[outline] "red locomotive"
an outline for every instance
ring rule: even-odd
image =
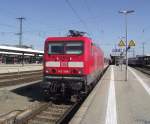
[[[43,72],[44,76],[43,79],[44,93],[51,96],[58,95],[71,96],[80,96],[80,95],[88,92],[91,87],[93,87],[97,79],[99,78],[103,71],[104,67],[104,56],[102,50],[94,45],[91,39],[82,35],[83,34],[78,32],[72,31],[70,31],[71,33],[72,34],[66,37],[48,37],[45,42],[44,63],[44,68]]]

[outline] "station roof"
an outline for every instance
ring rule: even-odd
[[[3,52],[1,51],[6,52],[22,53],[35,54],[39,54],[43,55],[44,53],[44,51],[36,50],[34,50],[30,48],[23,48],[8,46],[4,46],[0,45],[0,51]]]
[[[0,54],[4,54],[13,55],[23,55],[23,53],[10,52],[8,52],[0,51]],[[34,54],[25,53],[24,55],[27,56],[34,56]]]
[[[136,55],[136,57],[149,57],[150,55],[150,54],[147,54],[143,55]]]

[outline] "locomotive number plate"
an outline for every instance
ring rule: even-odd
[[[61,67],[68,67],[68,63],[66,62],[61,62]]]

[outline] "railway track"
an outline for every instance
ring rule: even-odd
[[[22,72],[12,73],[0,74],[0,87],[3,87],[13,85],[25,83],[38,80],[42,79],[42,71],[40,70],[36,70],[38,71],[32,71]]]
[[[0,116],[0,124],[65,124],[69,123],[70,120],[78,109],[82,103],[83,103],[84,99],[82,101],[78,102],[67,103],[61,102],[57,102],[57,104],[55,100],[55,102],[49,101],[51,102],[40,102],[38,106],[36,105],[20,112],[21,111],[14,112],[15,114],[16,115],[9,113],[9,115],[5,114],[4,116]],[[106,68],[104,72],[108,69]]]
[[[65,124],[69,123],[70,120],[78,109],[82,103],[83,103],[84,99],[79,102],[76,102],[67,104],[63,103],[64,104],[57,104],[50,102],[51,103],[46,103],[46,104],[40,107],[34,111],[33,112],[29,112],[30,114],[24,116],[26,118],[21,118],[23,117],[21,114],[19,118],[18,116],[15,121],[15,124]],[[108,67],[104,70],[104,74],[105,72],[106,71]],[[86,98],[88,95],[85,97]]]
[[[150,77],[150,68],[148,68],[145,66],[141,67],[133,67],[136,69],[140,71],[145,74],[149,75]]]
[[[46,106],[45,109],[39,113],[28,120],[27,119],[26,124],[52,124],[61,123],[61,119],[62,120],[66,117],[64,116],[68,116],[68,115],[74,107],[75,105],[72,104],[68,105],[63,104],[59,105],[52,103],[48,105],[47,104],[47,108]]]
[[[42,103],[34,108],[30,108],[22,112],[13,112],[16,114],[14,115],[11,113],[2,117],[0,117],[0,124],[67,124],[79,107],[79,105],[82,103],[67,103],[69,104],[63,103],[59,104],[51,102],[47,103]]]

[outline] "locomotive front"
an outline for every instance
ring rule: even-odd
[[[48,38],[45,43],[44,65],[44,69],[43,74],[44,74],[43,79],[44,85],[43,83],[44,93],[47,95],[53,96],[56,95],[62,95],[66,96],[68,95],[70,96],[74,94],[78,94],[80,91],[84,89],[85,78],[84,73],[85,75],[84,62],[84,41],[79,39],[79,38],[66,37],[62,38],[58,37],[60,38]]]

